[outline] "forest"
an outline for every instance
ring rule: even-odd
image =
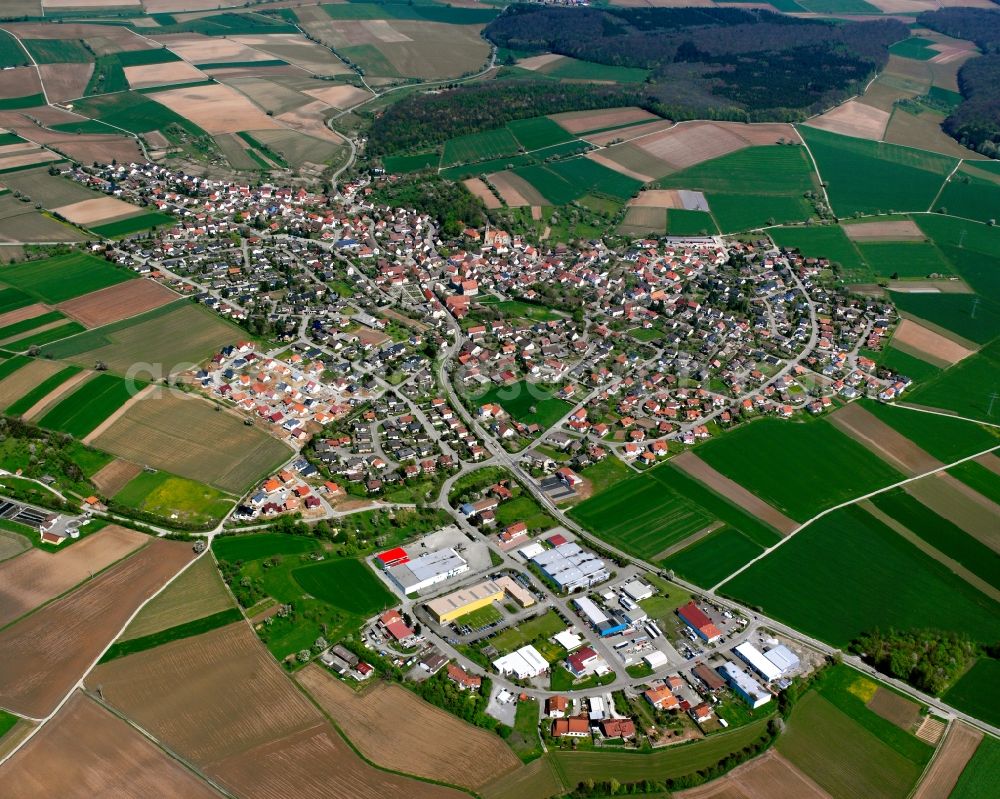
[[[958,634],[931,630],[881,631],[876,629],[851,642],[850,649],[883,673],[902,680],[927,693],[938,695],[942,692],[963,673],[977,653],[977,646],[967,638]]]
[[[971,40],[983,51],[984,56],[968,60],[959,71],[958,81],[963,101],[946,119],[942,126],[946,132],[965,146],[992,158],[1000,157],[1000,11],[968,8],[950,8],[921,14],[918,21],[929,28],[953,37]]]
[[[486,223],[485,209],[481,201],[466,190],[462,185],[431,174],[419,174],[381,185],[373,198],[378,202],[395,207],[418,208],[432,217],[437,221],[446,235],[457,236],[466,226],[480,226]]]
[[[519,4],[511,6],[484,29],[484,35],[498,46],[525,53],[553,52],[598,63],[653,70],[647,89],[661,103],[693,106],[700,112],[732,104],[743,111],[744,120],[794,119],[822,110],[854,93],[877,70],[887,64],[889,44],[909,37],[908,29],[897,19],[835,24],[820,20],[795,18],[763,11],[725,8],[566,8]]]

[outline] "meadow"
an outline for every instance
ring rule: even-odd
[[[795,519],[804,521],[820,511],[903,479],[901,475],[863,447],[840,432],[824,419],[816,419],[801,423],[765,418],[740,428],[699,448],[698,455],[716,469]]]
[[[896,43],[889,47],[889,52],[894,55],[923,61],[928,60],[939,54],[936,50],[931,49],[928,45],[934,44],[933,41],[920,37],[913,37]]]
[[[501,405],[511,417],[525,424],[537,424],[541,427],[548,428],[572,410],[573,406],[564,400],[556,398],[551,391],[538,385],[523,380],[509,386],[495,386],[477,399],[479,405],[490,403]]]
[[[1000,505],[1000,475],[975,461],[967,461],[948,470],[948,473],[986,497]],[[995,453],[992,457],[996,457]]]
[[[437,151],[412,155],[392,156],[387,156],[382,159],[384,168],[390,173],[405,174],[437,168],[441,159],[441,153]]]
[[[986,346],[978,352],[915,389],[907,398],[908,402],[949,410],[967,417],[996,422],[998,410],[994,407],[991,414],[991,393],[1000,390],[1000,382],[997,377],[1000,372],[1000,339]]]
[[[24,292],[14,288],[4,288],[0,290],[0,313],[4,313],[29,305],[33,302],[33,298]]]
[[[763,552],[762,548],[734,528],[726,526],[714,532],[661,562],[664,568],[675,571],[679,576],[703,587],[711,587],[719,583],[732,573]]]
[[[205,524],[217,522],[233,507],[233,499],[222,492],[207,485],[161,471],[153,472],[142,471],[114,495],[114,502],[132,508],[167,519],[176,518],[184,522],[196,524]]]
[[[818,520],[745,571],[723,585],[722,592],[814,636],[844,649],[860,633],[876,628],[933,628],[964,633],[979,641],[993,641],[1000,633],[1000,613],[997,604],[970,586],[859,507],[850,505]]]
[[[955,159],[937,154],[891,144],[872,142],[802,126],[798,130],[807,143],[818,165],[820,175],[827,183],[827,189],[834,211],[841,216],[848,216],[857,212],[868,213],[910,210],[927,211],[947,175],[955,165]],[[864,174],[864,181],[856,178]]]
[[[507,128],[497,128],[490,130],[450,139],[445,143],[442,159],[442,166],[484,161],[518,153],[520,147],[513,135]]]
[[[1000,661],[985,657],[979,659],[968,672],[959,679],[942,697],[945,702],[978,718],[995,726],[1000,725],[1000,696],[996,689],[1000,676]],[[989,739],[988,735],[984,743]]]
[[[366,616],[382,611],[396,603],[396,597],[386,589],[383,584],[362,561],[349,559],[327,561],[294,569],[291,576],[301,588],[314,597],[353,614]]]
[[[83,384],[69,395],[62,399],[39,419],[38,423],[41,427],[66,433],[77,438],[84,438],[127,402],[136,392],[144,388],[146,384],[138,381],[124,379],[114,375],[104,373]]]
[[[719,229],[715,220],[710,213],[702,211],[681,209],[668,209],[666,213],[666,230],[668,235],[679,236],[713,235],[718,233]]]
[[[925,242],[864,242],[857,245],[863,257],[871,267],[875,274],[884,277],[889,277],[895,275],[899,278],[924,278],[933,273],[944,275],[950,274],[952,269],[939,250],[932,244]]]
[[[43,302],[56,304],[136,277],[133,273],[114,266],[105,260],[81,253],[73,253],[0,268],[0,280],[35,297]]]
[[[891,345],[880,352],[868,353],[868,357],[876,361],[879,365],[910,378],[919,384],[935,377],[942,372],[940,368],[908,353],[895,349]]]
[[[173,226],[177,220],[173,215],[159,212],[142,213],[122,219],[99,225],[92,225],[89,229],[103,238],[115,238],[163,226]]]
[[[541,149],[574,140],[575,138],[556,123],[547,117],[535,117],[510,122],[506,126],[523,148],[529,151]]]
[[[986,222],[1000,218],[1000,186],[996,182],[967,174],[960,170],[945,187],[935,204],[935,209],[956,216]]]
[[[947,463],[951,462],[1000,444],[1000,431],[995,428],[987,428],[976,423],[939,415],[923,413],[867,400],[862,400],[863,407],[869,412],[935,457]]]
[[[839,266],[844,279],[850,282],[863,282],[871,279],[871,272],[855,245],[845,234],[842,227],[838,225],[783,227],[769,231],[771,237],[779,247],[796,249],[805,257],[824,258]]]
[[[608,65],[578,59],[570,57],[564,57],[537,71],[548,77],[563,80],[576,80],[611,81],[617,83],[642,83],[649,76],[649,70],[639,68]]]
[[[212,549],[217,559],[237,563],[235,562],[263,559],[280,555],[292,555],[316,551],[320,548],[318,541],[308,537],[276,533],[256,533],[244,535],[226,535],[215,538],[212,544]]]
[[[793,195],[798,196],[817,187],[808,155],[803,147],[770,145],[748,147],[681,170],[657,181],[657,186],[661,188],[691,189],[719,193],[739,192],[760,195]]]
[[[581,157],[552,162],[547,165],[529,166],[515,169],[514,173],[528,181],[547,199],[554,205],[564,205],[588,194],[607,196],[624,201],[636,194],[643,185],[640,181],[612,170],[586,158]]]

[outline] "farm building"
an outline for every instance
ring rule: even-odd
[[[499,673],[506,676],[512,675],[518,679],[529,679],[546,673],[549,668],[549,664],[533,646],[529,644],[509,654],[503,656],[493,661],[493,665]]]
[[[591,627],[603,637],[613,635],[623,631],[626,627],[625,623],[610,617],[594,602],[587,597],[580,597],[572,601],[575,606]]]
[[[782,676],[784,676],[799,669],[800,665],[799,657],[782,644],[780,644],[771,648],[764,653],[764,657],[772,663],[779,669]]]
[[[395,584],[406,594],[417,593],[468,570],[468,563],[451,548],[445,548],[440,550],[429,552],[386,569],[386,573]]]
[[[756,674],[767,682],[771,682],[781,677],[781,670],[750,643],[744,642],[734,648],[733,652],[751,668]]]
[[[771,694],[754,679],[745,673],[732,663],[727,662],[717,669],[730,686],[751,708],[755,709],[771,701]]]
[[[496,601],[501,601],[504,596],[504,590],[496,583],[492,581],[486,581],[469,587],[460,589],[427,602],[425,606],[440,624],[444,624],[479,609],[487,606]]]
[[[604,581],[610,576],[604,562],[593,553],[583,549],[577,543],[569,542],[544,551],[531,559],[541,570],[558,585],[561,590],[569,592],[590,587]]]
[[[721,632],[706,614],[699,608],[695,602],[691,601],[677,610],[678,616],[703,640],[707,643],[712,643],[721,637]]]
[[[532,593],[524,588],[507,575],[503,575],[495,581],[496,585],[500,587],[504,592],[522,608],[526,608],[534,605],[536,601]]]

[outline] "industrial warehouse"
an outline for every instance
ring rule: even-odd
[[[574,542],[566,542],[532,557],[532,561],[542,570],[544,574],[555,582],[563,592],[568,592],[589,588],[608,579],[610,575],[603,560],[593,553],[582,548]]]
[[[503,588],[493,581],[485,581],[469,587],[460,589],[427,602],[425,606],[439,624],[444,624],[503,599],[505,593]]]
[[[383,557],[392,555],[392,565],[386,566],[385,571],[392,582],[406,595],[419,593],[432,586],[465,572],[469,569],[468,562],[451,547],[422,554],[412,560],[407,553],[398,548],[387,553],[383,553],[376,558],[381,563],[385,563]]]

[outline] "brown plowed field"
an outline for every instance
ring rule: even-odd
[[[50,102],[62,102],[79,98],[83,95],[94,68],[94,64],[67,63],[65,64],[47,64],[39,66],[42,81],[48,98]]]
[[[29,392],[46,379],[60,371],[65,365],[53,361],[43,360],[35,360],[26,364],[0,382],[0,408],[5,408]]]
[[[468,794],[451,789],[380,771],[364,763],[326,722],[319,722],[310,727],[277,740],[267,742],[207,769],[212,778],[244,799],[415,799],[467,799]]]
[[[850,100],[821,115],[806,122],[808,126],[833,132],[848,136],[877,141],[881,139],[889,120],[889,112],[854,100]]]
[[[675,458],[673,463],[683,471],[711,488],[751,514],[773,527],[785,536],[800,525],[765,502],[739,484],[718,472],[691,452],[685,452]]]
[[[752,123],[748,124],[733,122],[713,122],[715,126],[735,134],[744,140],[748,145],[759,146],[776,145],[781,138],[801,143],[801,138],[793,125],[785,123]]]
[[[937,514],[947,519],[996,552],[1000,553],[1000,527],[996,524],[1000,515],[1000,506],[988,499],[946,473],[937,473],[931,476],[907,484],[904,490],[927,506]]]
[[[911,320],[905,318],[894,333],[893,343],[903,345],[911,350],[928,355],[933,359],[932,363],[944,362],[946,366],[951,365],[971,355],[974,351]]]
[[[506,204],[511,207],[521,207],[531,205],[539,206],[548,204],[547,200],[530,184],[525,180],[511,172],[506,171],[491,174],[487,176],[488,181],[497,189]]]
[[[207,76],[193,65],[183,61],[177,61],[166,63],[131,66],[124,69],[125,76],[131,88],[136,89],[180,83],[193,82],[205,80]]]
[[[475,196],[479,198],[488,209],[495,209],[501,207],[501,203],[483,181],[478,178],[474,178],[463,181],[463,185]]]
[[[48,306],[38,303],[37,303],[10,311],[0,315],[0,328],[45,314],[49,311]]]
[[[136,206],[111,196],[99,196],[92,199],[83,200],[51,209],[71,222],[84,226],[94,223],[102,223],[109,220],[139,213],[141,209]]]
[[[36,94],[41,92],[41,85],[35,67],[20,67],[15,69],[5,70],[0,70],[0,99],[24,97]]]
[[[651,182],[654,177],[628,168],[605,156],[598,152],[588,152],[585,157],[601,165],[645,183]]]
[[[830,795],[776,751],[772,749],[761,756],[741,765],[721,778],[702,786],[677,793],[678,799],[829,799]]]
[[[159,589],[193,556],[190,544],[157,539],[136,553],[75,590],[0,632],[0,705],[27,716],[40,718],[50,713],[114,638],[137,607]]]
[[[678,190],[649,189],[641,191],[635,198],[629,200],[628,205],[631,207],[649,207],[667,209],[682,209],[684,206]]]
[[[607,128],[645,120],[657,120],[656,116],[639,108],[631,107],[601,110],[569,112],[552,115],[550,118],[570,133],[575,134]]]
[[[362,693],[356,692],[314,663],[299,673],[298,680],[368,759],[383,767],[455,785],[475,789],[520,767],[522,762],[498,736],[470,725],[426,702],[398,685],[380,682],[370,686]]]
[[[952,724],[942,745],[920,784],[913,795],[913,799],[947,799],[955,787],[962,772],[975,752],[983,736],[982,732],[959,721]]]
[[[94,134],[59,138],[49,143],[53,148],[82,163],[91,163],[96,160],[100,162],[106,162],[110,159],[117,159],[119,163],[144,162],[144,157],[136,141],[128,136]]]
[[[175,292],[152,280],[142,279],[123,282],[111,287],[90,293],[56,306],[64,313],[76,319],[89,328],[103,325],[146,312],[170,303],[179,298]]]
[[[709,122],[682,123],[669,130],[636,140],[633,144],[652,156],[666,162],[678,170],[745,148],[748,144],[741,136],[719,125]]]
[[[584,135],[580,137],[586,141],[603,147],[612,141],[628,141],[643,136],[658,132],[671,127],[674,123],[669,120],[658,120],[625,128]]]
[[[867,707],[878,715],[908,732],[913,728],[920,716],[920,708],[916,703],[880,686],[867,703]]]
[[[222,84],[214,84],[165,90],[148,96],[196,124],[210,134],[234,133],[240,131],[276,128],[280,127],[278,123],[253,104],[245,96]]]
[[[886,240],[890,241],[923,240],[927,237],[912,220],[895,220],[897,221],[865,222],[842,226],[845,233],[850,239],[857,241],[877,241]]]
[[[837,410],[829,417],[833,425],[894,467],[899,469],[909,476],[925,473],[943,465],[941,462],[886,424],[857,403],[852,403]]]
[[[63,799],[93,799],[97,797],[114,797],[118,799],[211,799],[220,795],[147,739],[142,734],[78,691],[54,718],[0,770],[0,794],[7,799],[34,799],[41,796],[59,797]]]
[[[107,497],[111,497],[118,493],[132,479],[142,472],[142,466],[126,460],[116,458],[93,475],[91,480],[101,493]]]
[[[323,122],[325,112],[329,111],[328,105],[319,99],[298,108],[279,115],[277,119],[284,123],[287,127],[323,140],[338,144],[344,143],[344,138],[330,129]],[[241,130],[253,130],[256,128],[248,127]],[[276,123],[265,127],[277,127]]]

